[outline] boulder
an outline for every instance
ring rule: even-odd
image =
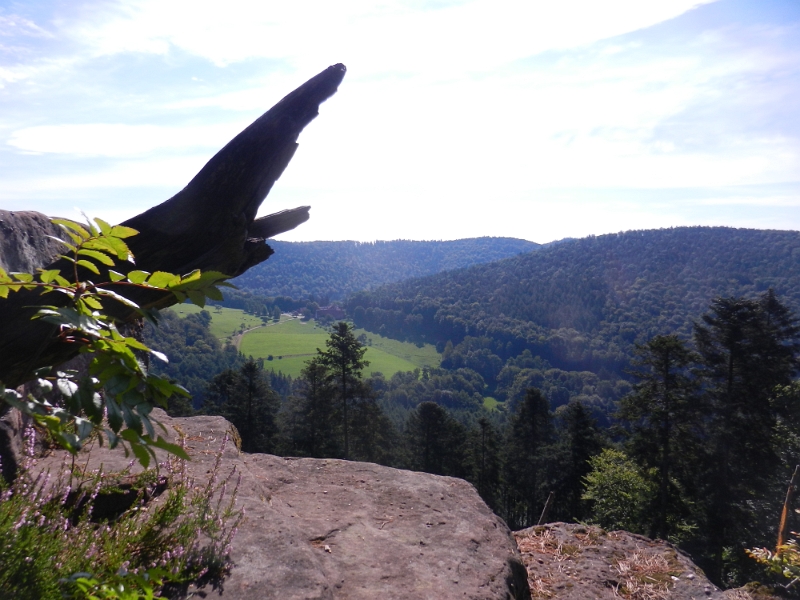
[[[230,442],[221,457],[221,474],[226,475],[235,466],[243,473],[237,501],[246,511],[246,520],[233,541],[231,556],[236,566],[223,584],[221,597],[241,600],[288,599],[472,599],[477,600],[530,598],[524,569],[513,536],[503,521],[491,512],[471,485],[463,480],[391,468],[374,464],[327,459],[292,458],[242,453]],[[171,418],[158,409],[153,414],[169,430],[173,442],[182,434],[192,460],[187,467],[199,483],[207,479],[226,432],[236,437],[231,424],[222,417]],[[94,449],[88,454],[88,467],[111,471],[124,469],[129,461],[120,450]],[[39,461],[37,468],[58,469],[63,457],[61,450]],[[218,591],[202,590],[216,597]]]
[[[35,273],[37,268],[43,267],[55,260],[57,256],[65,250],[64,246],[51,237],[61,237],[62,233],[60,228],[50,222],[49,218],[40,213],[31,211],[12,211],[0,210],[0,267],[9,272],[18,272]]]
[[[753,596],[745,589],[722,591],[712,584],[687,555],[666,541],[651,539],[624,531],[607,532],[598,527],[561,523],[550,523],[545,525],[532,527],[514,533],[528,574],[531,597],[559,600],[612,599],[612,598],[690,600],[750,600]],[[772,596],[758,595],[760,599],[766,600]]]

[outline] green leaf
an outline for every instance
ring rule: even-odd
[[[189,290],[187,293],[191,301],[196,305],[201,307],[205,307],[205,301],[206,297],[201,291],[193,290]]]
[[[108,419],[108,423],[112,431],[116,434],[120,430],[124,421],[117,401],[113,398],[106,397],[106,402]]]
[[[137,230],[129,227],[118,225],[112,228],[109,235],[119,238],[126,238],[131,237],[138,234],[140,232]]]
[[[184,275],[181,279],[181,284],[185,284],[200,279],[202,275],[200,269],[195,269],[190,274]]]
[[[112,228],[108,223],[103,220],[99,218],[95,218],[94,220],[97,224],[101,231],[103,235],[107,235],[111,234]]]
[[[86,268],[96,274],[100,274],[99,270],[95,264],[89,261],[81,259],[82,260],[77,260],[77,264]]]
[[[93,310],[102,310],[103,306],[96,298],[92,296],[87,295],[80,297],[79,302],[80,306],[80,310],[90,312]]]
[[[89,437],[94,430],[95,426],[91,421],[76,416],[75,420],[75,424],[77,429],[77,433],[80,441],[84,440]]]
[[[127,276],[129,282],[136,284],[141,284],[145,282],[150,275],[150,273],[145,271],[138,270],[134,270],[129,272]]]
[[[152,286],[161,289],[166,289],[171,285],[179,283],[181,279],[180,277],[174,274],[161,271],[156,271],[148,278],[147,283]]]
[[[147,346],[138,340],[132,337],[125,337],[124,341],[129,347],[143,351],[148,352],[151,350]]]
[[[217,287],[212,285],[204,290],[206,296],[214,300],[219,301],[223,301],[224,297],[221,291]]]
[[[28,273],[19,273],[15,272],[11,274],[15,280],[22,282],[28,283],[33,281],[35,275]]]
[[[62,227],[63,228],[68,231],[71,230],[75,232],[83,237],[83,239],[88,239],[90,236],[89,232],[79,224],[75,222],[69,220],[58,218],[52,218],[51,222]]]
[[[149,441],[150,445],[164,450],[184,460],[191,460],[190,456],[186,452],[185,450],[178,445],[167,442],[163,437],[159,436],[156,441]]]
[[[150,454],[145,447],[138,443],[131,442],[130,445],[133,452],[136,457],[143,468],[147,469],[149,466],[151,458]],[[122,433],[124,433],[131,430],[126,430]]]
[[[108,272],[110,278],[112,282],[117,282],[121,281],[125,279],[125,275],[122,274],[116,271],[110,270]]]
[[[116,300],[125,305],[138,309],[139,305],[125,297],[117,293],[107,289],[103,288],[97,288],[97,294],[110,297]]]
[[[98,262],[108,266],[114,266],[115,262],[109,255],[101,251],[93,250],[83,248],[78,250],[77,254],[82,255],[88,256],[95,259]]]
[[[44,283],[49,283],[53,281],[61,272],[57,269],[52,269],[50,270],[42,270],[39,275],[40,280]]]

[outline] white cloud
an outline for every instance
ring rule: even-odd
[[[637,0],[575,0],[524,2],[517,0],[475,0],[434,10],[420,11],[403,2],[348,2],[346,6],[324,0],[297,3],[230,0],[223,5],[211,0],[183,0],[166,3],[156,0],[141,0],[65,21],[63,25],[74,39],[89,45],[97,56],[129,52],[167,54],[173,47],[205,58],[220,66],[255,57],[284,59],[304,70],[332,60],[352,65],[365,74],[397,71],[411,73],[457,73],[482,71],[550,49],[572,48],[646,27],[674,17],[711,0],[668,0],[644,2]]]
[[[147,125],[103,124],[46,125],[20,129],[12,132],[7,142],[11,146],[28,153],[44,153],[67,154],[79,156],[127,157],[147,154],[165,150],[195,151],[202,148],[219,149],[249,123],[240,123],[235,124],[195,125],[183,127],[170,127]]]
[[[15,14],[7,15],[0,14],[0,38],[11,38],[21,36],[45,38],[50,38],[54,37],[52,33],[46,30],[30,20]]]
[[[710,24],[700,27],[686,15],[693,32],[676,34],[677,21],[647,30],[702,3],[694,1],[648,2],[629,0],[541,2],[472,1],[424,11],[404,2],[206,2],[138,0],[110,5],[91,3],[48,25],[62,43],[61,50],[0,70],[9,91],[0,101],[17,107],[12,117],[4,110],[0,130],[5,149],[28,173],[0,165],[4,198],[51,199],[57,197],[98,199],[109,190],[136,199],[125,209],[105,207],[128,216],[180,189],[213,154],[261,112],[329,63],[342,60],[350,70],[338,94],[321,107],[321,116],[301,135],[301,147],[261,213],[312,203],[312,221],[288,235],[295,239],[415,237],[433,239],[481,235],[514,235],[538,241],[624,229],[709,222],[714,209],[729,224],[750,206],[758,205],[773,223],[781,223],[777,210],[795,207],[791,194],[698,194],[697,200],[652,202],[594,196],[594,190],[679,190],[796,181],[800,166],[800,135],[791,129],[791,106],[797,96],[798,24]],[[68,106],[52,110],[74,73],[80,79],[79,115],[70,121]],[[126,102],[110,107],[105,95]],[[703,9],[719,15],[723,4]],[[11,121],[25,114],[24,124]]]

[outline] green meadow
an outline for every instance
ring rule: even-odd
[[[242,329],[242,324],[247,329],[262,325],[261,319],[246,313],[242,310],[211,306],[209,306],[204,309],[189,303],[172,306],[172,310],[182,317],[205,310],[211,314],[212,318],[210,326],[210,332],[224,343]]]
[[[324,349],[329,335],[328,331],[316,325],[315,321],[304,322],[298,319],[285,318],[279,323],[268,322],[264,327],[261,320],[238,309],[223,308],[210,306],[206,308],[212,318],[210,326],[211,333],[223,342],[230,340],[242,329],[258,328],[248,332],[242,336],[239,348],[244,355],[265,359],[265,367],[295,377],[299,376],[307,361],[315,355],[318,347]],[[381,372],[388,378],[397,372],[426,367],[438,367],[441,359],[434,346],[429,344],[419,347],[414,344],[394,340],[361,330],[355,330],[356,337],[364,334],[369,341],[364,358],[370,362],[364,373]],[[204,310],[192,304],[182,304],[171,308],[182,317]]]

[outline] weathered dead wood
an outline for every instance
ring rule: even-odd
[[[795,469],[787,491],[784,504],[781,515],[778,533],[776,549],[776,555],[780,555],[784,545],[788,542],[790,530],[790,517],[794,507],[794,502],[797,492],[797,487],[800,482],[800,465],[797,465]]]
[[[184,189],[172,198],[123,223],[138,230],[139,234],[127,241],[136,259],[135,268],[153,272],[158,270],[184,274],[196,269],[221,272],[234,277],[268,258],[274,252],[264,240],[294,228],[309,219],[309,207],[305,206],[255,219],[259,207],[296,152],[298,135],[307,124],[317,116],[319,105],[335,93],[346,72],[344,65],[338,64],[328,68],[292,92],[238,135],[212,158]],[[77,350],[58,341],[53,326],[30,319],[41,304],[53,304],[58,300],[53,293],[43,299],[35,292],[18,292],[0,303],[0,379],[7,387],[16,386],[30,378],[33,371],[42,366],[59,364],[74,355]],[[137,291],[130,298],[142,306],[164,307],[174,303],[172,294]],[[129,319],[135,315],[119,307],[108,307],[118,318]],[[57,261],[48,268],[67,266]]]

